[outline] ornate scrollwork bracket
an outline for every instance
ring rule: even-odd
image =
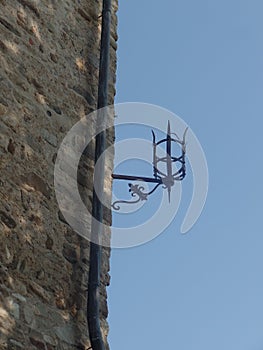
[[[130,183],[128,184],[129,188],[129,192],[131,192],[131,196],[133,197],[137,196],[138,198],[135,200],[127,201],[129,200],[121,200],[115,201],[112,205],[113,209],[118,210],[120,210],[120,206],[117,204],[123,204],[121,203],[129,204],[133,204],[137,203],[141,201],[145,201],[147,200],[149,195],[153,193],[160,185],[162,183],[157,184],[151,191],[147,192],[142,192],[146,189],[144,187],[137,184],[135,184],[135,185]]]

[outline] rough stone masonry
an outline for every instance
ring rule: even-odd
[[[57,150],[66,133],[80,118],[96,109],[98,77],[102,0],[0,0],[0,50],[1,54],[0,97],[0,262],[0,349],[38,349],[49,350],[90,349],[90,344],[86,321],[86,303],[89,262],[89,242],[79,236],[68,226],[59,210],[54,193],[53,174]],[[86,205],[91,207],[94,145],[90,145],[85,154],[79,176],[79,187],[85,195]],[[104,248],[103,253],[101,282],[101,322],[105,339],[108,332],[106,287],[109,283],[109,249]],[[112,12],[110,94],[109,103],[113,104],[115,92],[117,4],[114,0]],[[107,187],[111,188],[110,174],[112,165],[112,161],[107,163],[106,175]],[[109,145],[114,142],[114,133],[109,131],[107,141]],[[105,221],[110,225],[111,213],[105,212]]]

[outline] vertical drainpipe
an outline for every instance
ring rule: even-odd
[[[96,193],[93,186],[92,217],[97,220],[92,220],[91,229],[90,258],[90,264],[88,288],[87,313],[87,319],[88,323],[89,335],[91,342],[92,350],[106,350],[105,345],[103,341],[100,324],[100,284],[101,262],[102,246],[100,245],[102,233],[102,228],[100,224],[103,220],[103,205],[99,199],[101,194],[103,193],[104,181],[104,171],[105,161],[103,160],[94,170],[94,179],[96,179],[96,186],[98,193]],[[98,88],[98,96],[97,109],[100,109],[108,105],[108,85],[110,54],[110,38],[111,16],[111,0],[103,0],[102,25],[100,51],[99,81]],[[105,130],[96,135],[95,156],[95,164],[105,150],[106,138],[106,132]],[[97,126],[103,123],[106,125],[105,118],[107,114],[102,112],[98,112],[97,117]]]

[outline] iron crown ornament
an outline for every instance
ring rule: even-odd
[[[186,174],[185,158],[186,152],[186,144],[185,139],[188,128],[185,129],[182,139],[179,138],[176,133],[171,133],[170,125],[170,121],[168,121],[167,132],[166,138],[156,142],[156,137],[154,132],[152,129],[153,161],[152,163],[153,167],[153,177],[134,176],[118,174],[112,174],[113,179],[154,183],[155,185],[151,191],[145,193],[145,188],[141,185],[129,183],[129,191],[134,200],[117,200],[112,205],[113,209],[120,210],[120,204],[134,204],[148,199],[148,196],[152,194],[158,187],[162,185],[162,188],[167,190],[168,194],[168,199],[170,203],[171,188],[173,187],[176,181],[181,181],[185,178]],[[181,155],[178,157],[172,156],[172,142],[179,144],[181,148]],[[166,143],[166,155],[163,157],[157,157],[157,146]],[[166,163],[166,172],[159,170],[159,163]],[[179,168],[173,173],[173,163],[179,164]]]

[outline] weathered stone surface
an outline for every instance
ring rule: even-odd
[[[46,197],[49,199],[51,195],[51,190],[48,185],[40,176],[33,172],[27,174],[22,176],[21,179],[22,184],[25,185],[25,188],[31,190],[29,189],[33,189],[41,193]]]
[[[24,7],[29,9],[30,10],[39,18],[40,16],[40,11],[37,7],[37,2],[33,0],[34,1],[26,0],[18,0]]]
[[[11,228],[15,228],[17,224],[16,223],[14,219],[5,212],[1,210],[0,211],[0,219],[7,227]]]
[[[7,107],[0,103],[0,115],[4,115],[7,111]]]
[[[20,302],[25,303],[27,302],[25,301],[27,301],[25,297],[18,293],[14,293],[12,294],[14,298],[18,299]]]
[[[35,346],[38,349],[42,350],[46,350],[45,343],[41,340],[37,339],[33,337],[28,338],[30,339],[31,344]]]
[[[21,34],[15,27],[15,26],[8,21],[3,18],[0,17],[0,23],[8,30],[14,34],[20,37],[21,35]]]
[[[86,312],[89,263],[89,242],[74,232],[62,216],[55,198],[54,185],[54,166],[60,143],[73,125],[96,108],[99,70],[99,59],[102,1],[57,0],[0,0],[1,5],[0,22],[0,171],[0,326],[0,349],[15,350],[26,349],[65,350],[80,349],[87,350],[90,346],[87,329]],[[79,190],[88,208],[92,205],[92,183],[94,167],[94,141],[85,152],[82,164],[79,169]],[[111,50],[111,63],[109,81],[109,104],[114,103],[116,62],[116,20],[117,0],[113,0],[112,11]],[[109,253],[103,249],[101,280],[101,316],[103,336],[106,338],[108,331],[107,320],[106,287],[108,285]],[[107,196],[110,196],[112,160],[109,156],[106,166]],[[107,144],[114,143],[113,130],[107,136]],[[109,210],[103,219],[109,224],[111,219],[111,214]],[[90,135],[95,129],[95,120],[90,120]],[[75,174],[74,169],[69,169],[70,174]]]
[[[51,145],[55,147],[56,147],[58,143],[56,135],[52,135],[48,130],[44,129],[41,132],[41,134],[44,139],[45,140]]]
[[[13,156],[15,152],[15,144],[12,139],[9,139],[9,143],[7,147],[8,152],[10,152]]]
[[[15,319],[19,319],[20,317],[20,309],[19,304],[15,303],[13,300],[11,301],[9,306],[11,315],[13,315]]]
[[[63,248],[63,255],[68,261],[72,263],[76,263],[78,259],[76,249],[75,247],[67,243],[64,243]]]
[[[55,329],[55,333],[60,340],[63,341],[68,344],[74,344],[76,343],[75,332],[75,327],[71,325],[64,325],[66,326],[58,327]]]
[[[48,235],[46,242],[46,248],[50,250],[51,250],[54,244],[54,243],[53,239],[49,236]]]
[[[43,337],[43,338],[47,345],[50,345],[55,347],[57,345],[57,341],[54,336],[52,337],[44,334]]]
[[[41,286],[36,283],[32,281],[30,281],[28,285],[30,291],[34,293],[41,299],[46,302],[49,303],[50,299],[49,295],[47,293]]]
[[[24,317],[27,324],[30,325],[33,323],[34,319],[34,313],[35,315],[34,309],[34,305],[33,307],[30,305],[25,305],[24,308]]]
[[[8,347],[11,349],[24,349],[24,347],[22,343],[17,341],[13,339],[10,339],[9,342],[10,346]]]

